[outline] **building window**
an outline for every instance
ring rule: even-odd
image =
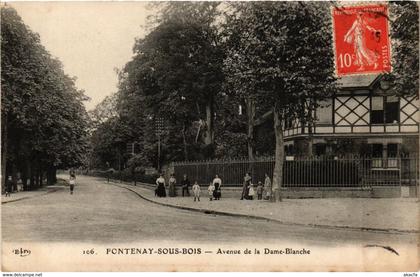
[[[371,144],[372,163],[372,167],[377,168],[397,168],[398,166],[398,159],[397,159],[399,151],[399,145],[396,143],[390,143],[386,144]]]
[[[318,143],[313,146],[315,146],[314,148],[315,156],[322,156],[326,154],[327,146],[325,143]]]
[[[325,99],[325,100],[318,103],[319,105],[316,110],[317,122],[317,123],[326,124],[332,124],[332,99]]]
[[[400,113],[399,104],[399,98],[395,96],[387,96],[385,99],[385,123],[398,123],[399,121],[399,111]]]
[[[383,97],[372,97],[371,102],[371,123],[373,124],[377,124],[384,123],[384,114],[383,101]]]
[[[285,129],[292,129],[293,127],[293,117],[290,117],[286,118],[284,123],[285,125]]]
[[[395,96],[389,96],[385,97],[379,96],[373,96],[371,104],[371,124],[396,123],[400,122],[399,121],[399,98]]]
[[[393,158],[397,157],[398,153],[398,144],[394,143],[393,143],[387,145],[388,157]]]
[[[398,144],[393,143],[387,145],[387,158],[388,156],[387,163],[387,167],[390,168],[394,168],[398,167],[398,158],[397,160],[398,152]]]
[[[372,144],[372,153],[371,151],[372,157],[372,167],[375,168],[382,168],[383,166],[383,159],[382,161],[383,153],[383,145],[381,144]]]
[[[383,145],[381,144],[372,144],[372,157],[377,158],[382,158],[383,154]]]
[[[294,156],[295,152],[294,146],[295,145],[292,144],[284,146],[285,154],[287,156]]]

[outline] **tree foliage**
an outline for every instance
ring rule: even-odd
[[[155,25],[147,36],[137,40],[133,48],[134,56],[119,73],[120,82],[117,97],[117,112],[122,123],[130,129],[131,137],[126,137],[126,142],[136,142],[141,145],[144,155],[152,164],[157,165],[156,154],[159,140],[162,146],[160,162],[188,159],[199,159],[213,154],[214,144],[216,98],[220,95],[223,79],[223,50],[218,45],[217,29],[210,23],[214,21],[216,3],[196,3],[184,2],[181,6],[170,3],[160,4],[161,10],[158,17],[154,19]],[[157,128],[158,122],[163,122],[161,127]]]
[[[79,165],[83,162],[87,146],[87,115],[83,103],[87,98],[84,93],[76,88],[74,79],[65,74],[59,61],[51,56],[40,43],[39,36],[31,31],[22,21],[15,10],[9,6],[1,7],[1,39],[2,117],[2,155],[4,159],[3,168],[5,174],[16,176],[17,171],[21,172],[24,177],[39,175],[42,182],[43,172]]]
[[[159,163],[166,163],[171,161],[216,158],[233,158],[257,155],[271,155],[275,152],[276,162],[273,187],[280,191],[284,156],[283,133],[285,122],[295,118],[311,132],[316,108],[323,99],[331,96],[337,90],[334,68],[331,14],[331,6],[336,3],[322,2],[162,2],[154,5],[160,10],[150,21],[150,32],[146,37],[137,40],[133,48],[134,56],[120,72],[115,121],[126,130],[120,141],[137,142],[140,146],[138,155],[131,158],[129,164],[147,163],[156,166],[158,140],[163,146]],[[418,8],[416,3],[399,2],[390,4],[394,63],[394,72],[388,76],[399,93],[417,93],[418,86]],[[162,118],[163,122],[160,129],[156,127]],[[103,134],[108,133],[108,128],[102,128]]]
[[[301,118],[306,123],[313,121],[313,110],[318,100],[331,96],[335,88],[335,83],[330,25],[328,14],[329,10],[328,5],[322,3],[296,2],[291,3],[281,2],[254,2],[233,4],[231,16],[227,20],[228,52],[225,62],[225,68],[228,81],[236,92],[245,93],[247,97],[257,99],[264,103],[271,103],[274,116],[274,130],[276,137],[276,148],[275,152],[276,162],[274,173],[273,187],[276,191],[278,199],[282,178],[282,172],[284,155],[283,144],[283,137],[284,121],[290,117]]]
[[[417,2],[406,1],[390,2],[390,20],[392,44],[392,62],[393,72],[385,77],[391,84],[396,92],[401,95],[418,95],[419,87],[419,8]]]

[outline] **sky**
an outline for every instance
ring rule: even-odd
[[[148,30],[144,27],[146,19],[152,12],[148,7],[148,3],[141,2],[14,2],[9,4],[16,9],[21,18],[29,28],[40,35],[41,42],[48,51],[63,63],[64,70],[68,75],[77,77],[76,85],[80,89],[85,90],[86,95],[90,97],[90,101],[85,103],[87,110],[93,109],[103,98],[117,91],[118,78],[115,69],[121,69],[131,58],[133,54],[132,49],[136,38],[145,36]]]

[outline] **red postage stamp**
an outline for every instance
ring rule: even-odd
[[[384,4],[379,5],[354,6],[342,7],[336,7],[332,10],[335,51],[335,60],[336,72],[338,76],[357,74],[378,73],[391,71],[390,53],[390,47],[388,31],[388,7]]]

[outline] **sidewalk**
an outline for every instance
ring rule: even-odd
[[[23,191],[15,192],[10,194],[10,197],[5,197],[5,195],[1,195],[1,204],[5,204],[8,203],[22,200],[41,196],[50,193],[54,192],[58,190],[66,188],[62,185],[54,185],[52,186],[43,187],[41,188],[36,190],[30,191]]]
[[[149,200],[162,204],[181,208],[198,210],[207,213],[217,212],[240,216],[248,216],[256,218],[263,218],[287,224],[327,227],[396,232],[419,232],[419,201],[415,198],[384,198],[380,199],[372,198],[334,198],[312,199],[285,199],[279,203],[273,203],[263,200],[242,200],[230,198],[223,198],[219,201],[209,201],[207,191],[202,189],[201,202],[194,202],[192,197],[173,197],[159,198],[154,196],[154,191],[145,186],[136,186],[117,183],[113,183],[132,190]]]

